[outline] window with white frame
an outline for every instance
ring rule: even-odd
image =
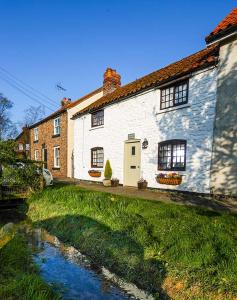
[[[37,126],[35,129],[34,127],[34,141],[38,141],[39,137],[39,130]]]
[[[35,161],[38,161],[39,159],[39,150],[35,150],[34,153],[34,157]]]
[[[18,149],[19,151],[23,151],[24,149],[23,144],[21,143],[18,144]]]
[[[60,117],[59,117],[55,119],[54,120],[54,135],[60,135],[61,126],[60,125]]]
[[[54,148],[54,167],[56,168],[60,168],[60,148],[61,147],[57,146],[55,147]]]

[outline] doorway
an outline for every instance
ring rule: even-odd
[[[47,169],[47,149],[46,148],[42,148],[42,160],[44,163],[43,162],[43,167]]]
[[[141,173],[140,169],[141,159],[141,144],[140,140],[127,140],[126,142],[125,140],[124,153],[124,185],[129,186],[137,186],[137,183],[140,178],[140,173]]]

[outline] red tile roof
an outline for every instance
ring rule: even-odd
[[[214,40],[225,33],[229,34],[228,33],[232,30],[230,29],[237,29],[237,8],[234,8],[217,26],[206,38],[206,43],[210,42]]]
[[[95,110],[99,109],[111,103],[117,102],[133,94],[135,94],[144,90],[167,82],[171,80],[188,74],[199,69],[201,69],[216,63],[219,52],[219,47],[216,45],[207,48],[189,56],[177,62],[171,64],[159,70],[149,74],[128,84],[118,88],[113,92],[102,97],[90,105],[78,112],[72,117],[76,117],[84,113]]]

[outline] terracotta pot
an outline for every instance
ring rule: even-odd
[[[111,180],[109,179],[104,179],[103,181],[103,185],[107,187],[110,187],[111,185]]]
[[[144,182],[139,182],[137,183],[138,187],[138,189],[146,189],[148,184],[148,182],[146,181],[142,181]]]
[[[111,186],[113,187],[117,187],[119,184],[119,180],[111,180]]]
[[[88,170],[88,174],[92,177],[101,177],[101,172],[99,171],[94,170],[90,170],[89,172]]]
[[[180,185],[182,182],[182,177],[178,178],[171,178],[161,177],[157,177],[156,179],[159,184],[174,185]]]

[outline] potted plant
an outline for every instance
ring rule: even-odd
[[[138,189],[146,189],[148,184],[148,182],[144,179],[142,178],[138,181],[137,186],[138,184]]]
[[[157,174],[156,179],[159,184],[174,185],[180,185],[182,182],[182,175],[178,174],[180,173],[170,172],[172,173],[161,173]]]
[[[107,159],[105,167],[104,176],[103,185],[106,186],[111,186],[111,185],[112,169],[110,163],[109,159],[108,161]]]
[[[91,177],[101,177],[101,172],[97,170],[89,170],[88,173]]]
[[[117,178],[112,178],[111,181],[111,186],[113,187],[117,187],[119,184],[119,179]]]

